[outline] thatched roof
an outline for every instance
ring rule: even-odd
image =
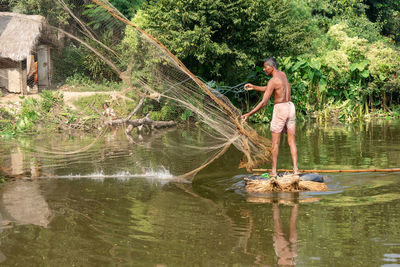
[[[35,15],[24,15],[16,13],[0,12],[0,57],[7,58],[16,61],[20,61],[26,59],[30,54],[32,50],[38,42],[45,19],[41,16]]]

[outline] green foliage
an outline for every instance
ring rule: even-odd
[[[111,97],[107,94],[97,94],[90,96],[86,97],[82,97],[74,101],[73,103],[77,108],[82,115],[91,118],[99,118],[99,115],[91,107],[92,104],[99,112],[103,112],[103,104],[107,102],[116,114],[118,118],[124,118],[132,111],[135,106],[135,103],[128,101],[129,102],[124,101],[120,101],[119,103],[115,102],[111,102]]]
[[[97,56],[97,55],[90,51],[85,51],[83,54],[83,58],[84,58],[82,66],[85,68],[85,73],[90,76],[95,80],[100,81],[106,80],[113,81],[118,81],[119,79],[116,74],[105,61]],[[113,33],[110,31],[103,36],[103,38],[111,38],[111,37]]]
[[[382,24],[382,28],[381,33],[386,36],[390,37],[392,39],[398,44],[400,43],[400,30],[399,32],[400,24],[400,2],[397,0],[366,0],[365,3],[370,7],[366,10],[366,14],[370,20],[375,23],[378,22]]]
[[[144,0],[109,0],[110,3],[116,8],[126,17],[129,19],[133,18],[132,17],[140,7],[143,1]]]
[[[115,91],[120,91],[122,88],[122,84],[123,83],[106,80],[105,79],[97,82],[94,81],[89,77],[79,73],[76,73],[69,77],[65,80],[65,84],[68,88],[69,91],[94,91],[98,92]]]
[[[399,88],[400,56],[388,43],[383,40],[372,42],[356,36],[352,37],[348,34],[350,30],[347,24],[340,23],[331,27],[323,40],[323,44],[317,53],[295,57],[285,57],[277,58],[281,69],[286,73],[292,88],[292,98],[301,117],[320,120],[347,121],[361,120],[375,115],[368,114],[377,114],[375,110],[381,108],[384,112],[378,115],[396,116],[396,112],[390,112],[388,106],[399,103],[400,92]],[[256,77],[262,84],[266,84],[265,74],[259,66]],[[256,115],[254,119],[259,122],[265,121],[263,116],[270,116],[270,112]],[[260,98],[258,93],[256,99]]]
[[[8,0],[8,4],[10,8],[15,12],[33,15],[43,15],[51,24],[56,25],[64,25],[68,24],[68,19],[70,18],[69,14],[65,12],[63,8],[59,5],[54,4],[54,0]]]
[[[184,121],[189,121],[190,118],[193,117],[194,114],[193,113],[191,110],[187,110],[187,108],[181,115],[181,119]]]
[[[16,131],[19,132],[29,131],[34,126],[37,119],[39,115],[38,113],[38,109],[37,108],[38,104],[36,100],[32,98],[27,98],[21,103],[22,107],[20,113],[16,122]]]
[[[76,74],[80,74],[85,73],[84,58],[80,46],[70,43],[69,45],[65,46],[59,51],[55,50],[53,54],[52,53],[53,58],[54,68],[53,83],[57,83],[61,84],[65,82],[66,79]]]
[[[17,103],[7,107],[0,108],[0,136],[11,136],[55,129],[59,129],[59,127],[64,127],[63,129],[70,127],[77,127],[83,124],[78,117],[80,116],[63,105],[63,96],[60,92],[56,92],[48,90],[44,90],[40,95],[42,97],[38,100],[29,97],[24,98],[20,105]],[[76,122],[78,126],[73,126]]]
[[[59,92],[55,93],[49,90],[43,90],[40,95],[42,99],[41,99],[40,103],[41,109],[45,112],[49,112],[51,108],[58,104],[63,104],[63,95]]]
[[[382,114],[397,114],[393,110],[400,102],[400,81],[399,74],[400,58],[398,50],[400,19],[400,1],[386,0],[311,0],[307,1],[293,0],[200,0],[196,1],[180,0],[109,0],[113,5],[137,25],[145,29],[168,47],[175,54],[198,76],[215,82],[213,88],[219,91],[226,85],[241,84],[245,81],[264,85],[268,80],[260,67],[262,60],[268,56],[278,57],[281,68],[287,75],[292,86],[293,98],[297,109],[304,118],[327,118],[325,110],[339,113],[338,120],[357,120],[381,108]],[[55,83],[62,84],[67,83],[70,90],[87,91],[101,91],[120,90],[122,86],[114,71],[101,59],[86,48],[70,40],[62,50],[53,54]],[[127,58],[142,58],[133,62],[133,85],[138,83],[137,75],[142,75],[158,64],[163,64],[163,59],[153,55],[143,44],[133,29],[122,27],[118,32],[106,21],[111,15],[97,6],[84,1],[82,6],[69,6],[87,20],[100,40],[122,54],[119,66],[122,70],[128,65]],[[24,13],[45,15],[50,23],[67,27],[70,16],[51,0],[0,0],[13,10]],[[178,109],[168,101],[157,102],[148,100],[145,104],[142,115],[149,113],[155,119],[173,119],[190,120],[195,116],[183,108]],[[247,110],[259,100],[260,96],[257,92],[242,93],[232,90],[225,93],[240,110]],[[49,111],[60,103],[54,102],[49,93],[44,92],[38,113]],[[27,130],[35,124],[35,114],[27,112],[23,117],[18,117],[19,128]],[[253,121],[268,122],[272,111],[272,105],[251,117]],[[106,55],[110,52],[95,42],[84,39],[93,47]],[[123,39],[116,47],[115,40]],[[156,78],[148,77],[149,84]],[[70,116],[71,121],[75,120],[74,116]],[[30,103],[25,103],[27,110]]]
[[[89,5],[85,5],[85,9],[82,13],[82,15],[84,15],[88,16],[91,20],[88,24],[88,26],[92,26],[93,30],[97,30],[102,27],[106,27],[109,31],[113,27],[107,23],[111,18],[111,14],[107,12],[104,8],[95,4],[87,4]]]
[[[12,135],[13,129],[13,124],[15,124],[16,119],[14,115],[7,109],[3,107],[0,107],[0,136]]]
[[[76,45],[72,43],[60,50],[60,52],[54,52],[54,65],[55,73],[53,82],[60,84],[67,82],[68,83],[72,80],[76,80],[77,77],[85,77],[86,80],[96,80],[98,84],[106,82],[111,82],[119,80],[114,72],[105,62],[92,52],[87,50],[86,48],[79,44]]]
[[[150,100],[146,105],[143,110],[142,115],[145,115],[146,110],[150,111],[151,110],[150,114],[150,118],[153,120],[159,120],[166,121],[173,120],[175,121],[180,118],[184,121],[189,118],[192,114],[190,114],[190,111],[186,110],[183,108],[176,105],[176,104],[169,100],[160,102],[157,102],[153,100]]]
[[[270,55],[279,49],[279,53],[286,54],[293,53],[298,54],[307,49],[309,35],[307,31],[307,21],[300,19],[292,18],[290,1],[282,1],[278,0],[268,1],[243,0],[239,1],[225,0],[208,1],[204,0],[199,1],[169,0],[158,1],[151,0],[143,4],[142,9],[136,15],[133,22],[146,29],[163,43],[187,65],[196,74],[208,80],[224,81],[230,83],[235,82],[247,76],[250,67],[254,65],[260,58]]]

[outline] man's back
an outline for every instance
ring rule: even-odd
[[[280,71],[278,71],[269,82],[273,82],[274,92],[274,104],[282,103],[286,102],[291,101],[291,88],[286,76],[284,72]]]

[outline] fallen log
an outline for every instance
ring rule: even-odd
[[[129,113],[129,114],[126,118],[118,119],[109,119],[105,116],[98,110],[93,106],[94,102],[89,105],[95,112],[105,119],[103,123],[104,125],[109,126],[128,125],[126,132],[127,133],[131,132],[133,128],[138,127],[140,131],[143,126],[146,126],[151,129],[158,129],[175,126],[177,124],[173,121],[154,121],[150,119],[150,114],[148,114],[144,117],[139,119],[135,119],[131,120],[130,118],[140,109],[144,102],[145,97],[142,96],[138,104],[133,111]]]
[[[149,113],[146,117],[139,119],[132,120],[128,120],[123,122],[122,123],[129,125],[128,126],[125,131],[126,134],[129,134],[136,126],[138,129],[140,132],[143,126],[147,126],[150,130],[171,127],[175,126],[177,124],[173,121],[154,121],[149,118]],[[119,123],[117,124],[107,124],[110,125],[116,125],[121,124],[121,122],[117,122]]]
[[[105,125],[114,126],[123,124],[132,125],[132,127],[147,126],[151,128],[152,129],[157,129],[175,126],[177,124],[173,121],[154,121],[150,118],[148,113],[145,117],[139,119],[129,120],[121,119],[117,119],[105,122]]]

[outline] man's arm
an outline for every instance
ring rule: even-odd
[[[268,85],[266,86],[257,86],[250,83],[249,83],[245,85],[244,88],[244,89],[248,91],[250,90],[254,90],[262,92],[265,92],[266,88],[267,90]]]
[[[242,120],[243,118],[245,122],[248,118],[248,117],[252,115],[258,111],[262,108],[265,107],[269,100],[275,87],[273,78],[268,83],[266,87],[264,95],[262,99],[258,105],[252,110],[249,113],[242,115]]]

